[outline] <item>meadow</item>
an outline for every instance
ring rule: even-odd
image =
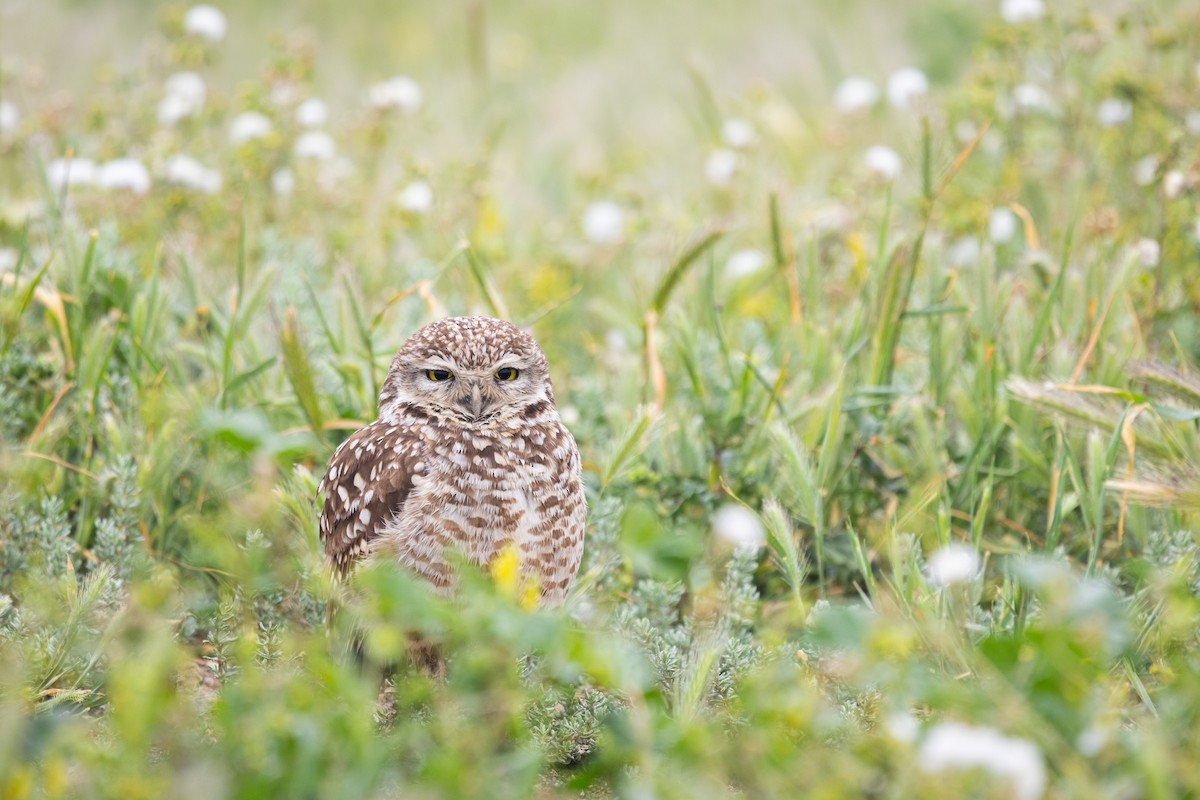
[[[1200,516],[1200,20],[1190,2],[703,2],[226,3],[211,5],[60,2],[9,4],[0,28],[0,798],[32,797],[1171,798],[1200,795],[1200,552],[1193,529]],[[560,411],[582,449],[589,507],[585,560],[564,609],[531,610],[508,572],[464,573],[459,598],[439,599],[402,571],[382,564],[335,583],[318,542],[316,486],[336,444],[371,419],[391,355],[422,323],[464,312],[499,316],[532,330],[548,354]],[[409,634],[438,645],[444,676],[407,664]]]

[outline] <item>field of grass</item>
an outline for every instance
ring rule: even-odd
[[[1200,19],[1189,2],[1040,3],[588,2],[329,3],[223,3],[219,13],[151,3],[15,2],[0,13],[0,797],[813,797],[1175,798],[1200,794],[1200,370]],[[583,452],[590,513],[584,566],[564,610],[529,611],[503,576],[467,574],[457,600],[438,599],[398,569],[370,568],[341,586],[326,573],[316,529],[315,487],[335,445],[371,418],[391,354],[422,323],[457,313],[490,313],[531,329],[548,352],[561,412]],[[446,657],[444,679],[407,665],[407,636],[434,641]]]

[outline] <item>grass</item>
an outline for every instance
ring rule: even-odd
[[[1193,742],[1200,731],[1200,552],[1193,533],[1200,505],[1197,190],[1200,28],[1181,2],[1066,8],[1017,24],[948,0],[921,10],[716,3],[704,10],[549,4],[365,10],[348,20],[319,4],[286,13],[230,4],[230,38],[212,43],[183,32],[184,7],[92,10],[140,36],[138,53],[80,79],[89,50],[46,79],[31,58],[0,60],[0,95],[20,116],[0,137],[0,785],[3,796],[844,797],[1180,797],[1200,792]],[[563,611],[529,611],[506,582],[468,573],[454,603],[382,564],[335,585],[322,564],[313,496],[335,445],[370,418],[392,353],[418,325],[448,313],[491,313],[530,327],[549,355],[559,404],[583,451],[590,517],[584,567]],[[863,72],[878,81],[911,60],[934,81],[910,106],[840,111],[829,100],[842,77]],[[48,179],[54,159],[105,161],[140,158],[152,178],[146,193]],[[298,158],[295,104],[325,94],[335,157]],[[155,118],[166,76],[186,68],[206,78],[204,103],[172,126]],[[412,73],[425,90],[419,110],[369,108],[364,88],[398,70]],[[223,175],[214,194],[170,178],[165,164],[181,152]],[[405,665],[411,634],[439,644],[448,659],[444,681]],[[228,124],[249,109],[272,120],[265,137],[232,144]],[[705,180],[704,160],[716,148],[735,150],[737,167],[727,186]],[[862,153],[880,143],[895,149],[903,167],[893,178],[869,170]],[[620,209],[616,228],[585,235],[582,218],[599,201]],[[394,199],[416,180],[432,187],[432,205],[404,208]],[[749,121],[755,140],[735,148],[721,139],[728,118]],[[1097,111],[1106,99],[1128,102],[1131,119],[1105,126]],[[50,3],[33,13],[70,35],[69,13]],[[393,63],[366,45],[391,35],[404,45]],[[287,32],[296,12],[328,37]],[[57,79],[80,82],[69,96],[43,90]],[[453,48],[430,37],[437,28],[456,31]],[[763,544],[733,547],[728,528]]]

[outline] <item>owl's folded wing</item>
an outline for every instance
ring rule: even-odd
[[[367,545],[401,509],[413,487],[413,459],[408,451],[401,427],[377,421],[350,436],[333,454],[327,471],[318,488],[318,492],[326,495],[319,526],[320,539],[324,542],[326,557],[337,573],[343,574],[367,551]]]

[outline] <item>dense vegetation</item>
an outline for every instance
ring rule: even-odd
[[[143,37],[62,91],[50,55],[12,48],[0,62],[0,796],[807,797],[1178,797],[1200,793],[1200,552],[1192,529],[1200,509],[1200,220],[1200,20],[1188,3],[1053,4],[1007,0],[996,9],[942,0],[917,10],[813,4],[452,4],[404,11],[369,2],[351,23],[313,3],[307,33],[285,31],[259,6],[137,8]],[[315,528],[315,486],[335,444],[371,417],[391,353],[418,325],[445,314],[479,312],[527,325],[548,350],[562,412],[583,450],[590,509],[585,565],[564,610],[529,611],[506,569],[466,577],[460,599],[444,602],[398,570],[378,566],[339,586],[326,573]],[[440,645],[445,677],[407,665],[410,634]],[[66,25],[85,3],[18,13]]]

